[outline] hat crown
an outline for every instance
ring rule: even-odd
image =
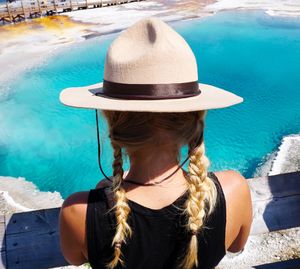
[[[71,106],[106,110],[148,112],[183,112],[205,110],[226,107],[242,102],[242,98],[234,94],[210,85],[198,84],[197,66],[194,54],[184,39],[165,23],[155,18],[149,18],[138,22],[122,33],[112,44],[107,53],[103,83],[81,87],[64,89],[60,95],[60,100],[65,104]]]
[[[136,84],[161,84],[189,82],[198,80],[197,67],[195,57],[191,49],[184,39],[163,21],[155,18],[147,18],[136,23],[121,34],[111,45],[107,54],[105,65],[104,79],[115,83]]]

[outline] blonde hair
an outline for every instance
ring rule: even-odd
[[[205,201],[208,206],[208,215],[212,212],[215,205],[216,197],[216,189],[215,185],[212,181],[207,175],[207,169],[209,162],[205,154],[204,144],[202,141],[201,145],[194,149],[189,146],[191,152],[190,159],[190,163],[188,168],[189,172],[189,176],[187,178],[189,189],[189,197],[185,204],[185,210],[188,217],[187,228],[191,234],[191,238],[186,255],[181,264],[181,267],[187,269],[193,268],[194,265],[198,267],[198,242],[197,235],[202,227],[206,216],[205,207]]]
[[[115,200],[116,232],[112,242],[114,249],[114,257],[107,265],[108,269],[113,269],[120,263],[124,265],[121,250],[121,245],[131,236],[132,232],[127,220],[130,211],[122,184],[123,177],[122,158],[122,148],[129,152],[145,147],[150,147],[154,145],[158,145],[162,147],[172,147],[179,163],[179,151],[182,146],[186,144],[189,146],[190,163],[189,163],[187,180],[189,195],[185,205],[184,211],[187,217],[186,229],[191,233],[191,238],[184,257],[180,265],[183,269],[190,269],[198,265],[198,244],[197,235],[203,226],[206,215],[206,204],[208,209],[207,214],[210,214],[214,209],[216,198],[216,189],[214,184],[207,174],[208,160],[205,155],[205,151],[203,139],[199,140],[199,135],[203,133],[205,111],[181,113],[158,113],[103,111],[104,115],[107,120],[109,129],[109,134],[114,152],[113,173],[113,192]],[[164,139],[171,136],[172,139]]]

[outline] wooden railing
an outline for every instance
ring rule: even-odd
[[[22,21],[28,18],[32,18],[50,15],[83,9],[103,7],[106,6],[122,4],[132,2],[141,1],[143,0],[28,0],[18,0],[12,2],[6,1],[6,3],[0,4],[0,22],[5,23],[10,23]]]
[[[54,208],[0,216],[0,252],[1,256],[0,263],[0,269],[6,268],[13,269],[44,269],[67,265],[61,253],[59,243],[58,220],[59,208]],[[295,173],[283,174],[274,176],[248,179],[253,203],[253,214],[254,212],[251,234],[267,233],[273,231],[286,229],[300,226],[300,171]],[[254,266],[250,268],[265,269],[293,269],[300,268],[300,259],[296,259],[291,261]]]

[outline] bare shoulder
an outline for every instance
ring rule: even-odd
[[[235,171],[231,170],[226,171],[216,172],[215,175],[217,176],[220,183],[222,187],[226,200],[227,206],[232,207],[237,210],[244,209],[251,209],[251,200],[250,189],[246,179],[239,173]]]
[[[232,195],[236,196],[249,191],[249,187],[247,181],[239,172],[232,170],[227,170],[225,171],[215,172],[216,177],[217,176],[220,183],[225,194],[225,196]]]
[[[67,207],[71,205],[79,205],[83,203],[87,203],[88,197],[89,192],[88,191],[84,191],[82,192],[77,192],[72,194],[64,200],[63,207]]]
[[[226,224],[226,246],[228,251],[235,252],[240,251],[246,243],[250,231],[252,220],[252,206],[250,190],[249,186],[246,179],[239,173],[233,170],[229,170],[215,173],[222,187],[225,196],[226,204],[226,213],[227,217]]]
[[[71,195],[65,200],[62,206],[60,213],[60,217],[59,221],[60,227],[60,240],[62,251],[66,260],[71,264],[76,265],[84,264],[87,260],[85,233],[86,226],[85,228],[86,215],[88,199],[88,192],[79,192]]]
[[[74,193],[67,198],[65,200],[62,206],[60,214],[61,216],[68,217],[68,220],[72,220],[74,218],[85,216],[88,200],[88,196],[89,192],[76,192],[78,193]]]

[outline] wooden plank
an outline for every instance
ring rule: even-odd
[[[300,259],[295,259],[291,260],[285,261],[273,263],[260,265],[254,266],[251,268],[258,269],[300,269]]]
[[[258,201],[253,203],[253,210],[254,214],[252,226],[251,230],[251,234],[255,234],[266,233],[273,231],[287,229],[300,226],[300,195],[288,197],[278,199],[274,199],[268,202],[262,201]]]
[[[6,222],[6,246],[7,266],[11,269],[29,269],[36,268],[43,269],[67,265],[67,263],[64,259],[61,253],[59,243],[58,220],[59,212],[59,208],[55,208],[53,209],[41,210],[14,214],[9,217]]]
[[[248,182],[250,187],[253,204],[253,221],[251,230],[251,234],[266,233],[272,231],[291,228],[300,226],[300,172],[292,173],[260,178],[249,179]]]
[[[290,173],[277,175],[267,177],[263,177],[248,179],[248,181],[250,184],[252,199],[254,201],[275,198],[279,198],[283,196],[295,195],[300,194],[300,172],[294,172]]]
[[[46,209],[38,210],[27,212],[16,213],[11,215],[6,215],[6,223],[7,235],[25,233],[35,232],[39,229],[39,232],[46,232],[52,229],[55,230],[58,224],[58,220],[59,208],[52,208],[50,209]]]

